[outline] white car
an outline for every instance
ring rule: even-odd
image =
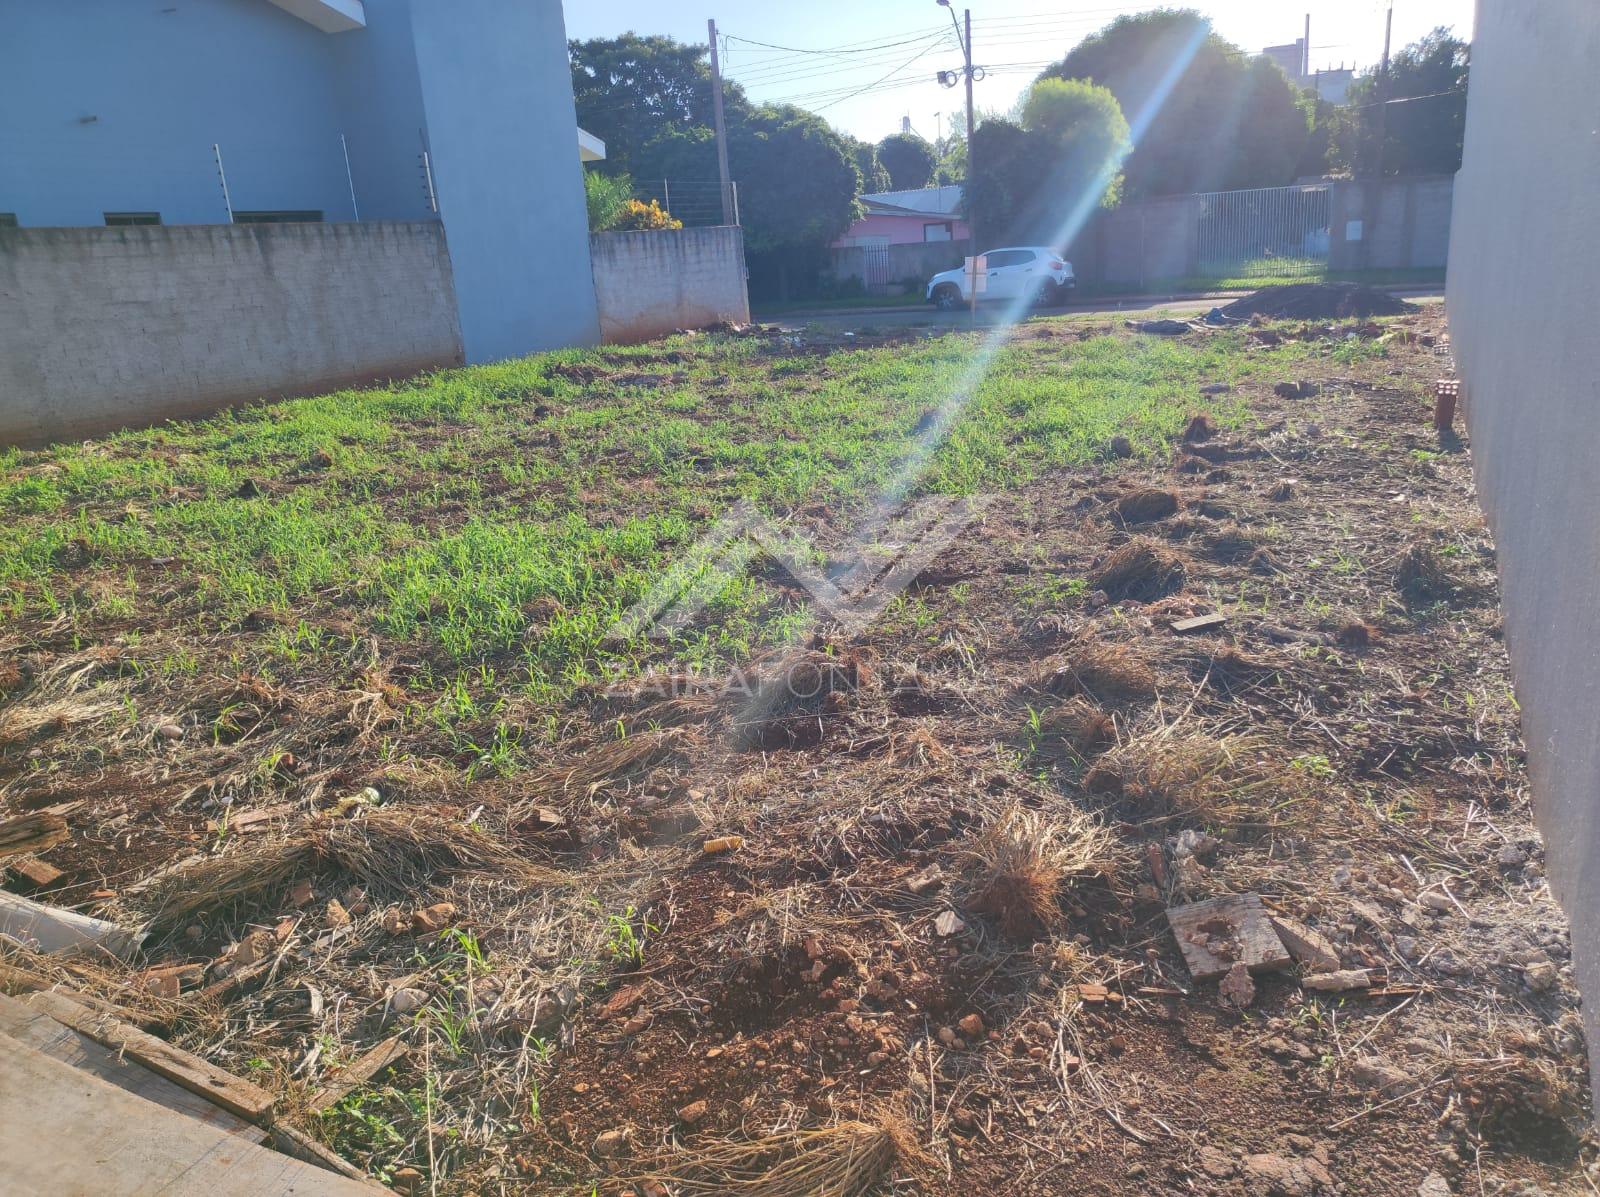
[[[1034,246],[1001,248],[989,251],[980,259],[981,282],[977,295],[981,301],[1010,301],[1022,299],[1054,306],[1064,303],[1076,286],[1074,267],[1051,248]],[[935,274],[929,281],[926,300],[945,311],[966,306],[970,303],[968,270],[962,267]]]

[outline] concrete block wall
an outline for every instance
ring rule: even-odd
[[[590,253],[602,338],[609,343],[636,343],[683,328],[697,328],[724,321],[746,324],[750,320],[742,230],[734,225],[669,230],[597,233],[590,237]]]
[[[1373,269],[1435,269],[1447,266],[1450,237],[1454,180],[1450,175],[1376,180],[1342,181],[1330,186],[1330,267],[1337,271]],[[1352,222],[1360,222],[1360,238],[1349,239]]]
[[[311,393],[462,361],[451,269],[442,228],[436,223],[365,223],[0,230],[0,444],[32,444],[143,424],[264,398]]]
[[[1545,838],[1548,876],[1571,921],[1571,939],[1592,1063],[1600,1049],[1600,601],[1595,594],[1600,572],[1600,469],[1600,342],[1591,331],[1600,290],[1600,240],[1594,235],[1594,204],[1600,190],[1591,72],[1600,55],[1600,31],[1591,0],[1478,0],[1463,165],[1457,180],[1447,305],[1480,499],[1496,537],[1506,640],[1519,701],[1535,811]]]

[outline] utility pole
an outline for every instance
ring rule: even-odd
[[[1302,84],[1310,77],[1311,19],[1311,15],[1308,11],[1305,15],[1304,35],[1302,45],[1301,80]]]
[[[964,34],[962,22],[957,22],[951,0],[935,0],[939,5],[948,8],[963,52],[966,95],[966,176],[969,182],[974,173],[973,140],[975,121],[973,99],[974,69],[973,65],[971,16],[970,9],[964,10]],[[971,252],[968,256],[971,266],[969,273],[969,295],[974,321],[976,312],[977,272],[977,228],[969,211],[967,219]],[[948,76],[942,71],[939,77],[942,83]]]
[[[973,176],[975,165],[973,158],[973,142],[975,125],[973,95],[974,74],[972,54],[972,33],[970,9],[964,9],[965,34],[963,41],[965,64],[966,106],[966,177],[970,180]],[[978,255],[977,227],[969,209],[968,218],[969,236],[973,269],[969,284],[971,318],[976,324],[976,310]]]
[[[1389,83],[1393,4],[1391,0],[1387,10],[1383,53],[1377,84],[1377,104],[1376,143],[1372,151],[1371,176],[1381,178],[1383,173],[1383,155],[1386,138],[1387,108],[1390,88]]]
[[[721,203],[724,225],[737,224],[732,196],[723,105],[723,89],[720,71],[717,30],[714,19],[708,19],[708,27],[714,122],[720,182]]]

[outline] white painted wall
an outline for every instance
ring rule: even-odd
[[[1600,574],[1600,339],[1593,329],[1600,300],[1600,240],[1594,231],[1600,188],[1600,135],[1591,74],[1600,56],[1600,29],[1592,0],[1478,0],[1464,160],[1456,185],[1447,300],[1453,348],[1460,370],[1480,496],[1497,539],[1507,642],[1522,714],[1536,813],[1547,843],[1547,871],[1568,914],[1591,1054],[1600,1046]]]
[[[438,224],[374,222],[356,225],[262,225],[0,230],[0,445],[60,439],[281,395],[316,393],[379,377],[403,377],[425,368],[459,363],[461,350],[449,259]]]

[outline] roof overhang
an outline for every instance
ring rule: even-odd
[[[364,28],[366,24],[363,0],[268,0],[274,5],[307,22],[325,33],[338,33]]]
[[[603,140],[579,127],[577,133],[580,162],[591,162],[604,160],[606,156],[606,145]]]

